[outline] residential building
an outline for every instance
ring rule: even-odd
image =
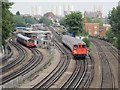
[[[84,13],[84,17],[90,17],[94,19],[95,18],[102,18],[102,12],[101,11],[97,11],[91,12],[85,11]]]
[[[95,36],[99,35],[99,23],[84,23],[84,30],[86,30],[90,36]]]
[[[100,27],[99,30],[99,35],[100,37],[104,37],[105,36],[107,31],[108,31],[111,26],[108,24],[102,24],[104,25]]]

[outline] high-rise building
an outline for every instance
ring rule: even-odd
[[[61,16],[62,14],[62,6],[60,5],[56,6],[53,6],[52,13],[53,11],[54,15]]]
[[[118,3],[118,6],[120,6],[120,0]]]
[[[56,14],[56,6],[53,6],[52,11],[55,16]]]
[[[38,14],[41,15],[42,15],[41,7],[39,5],[38,10]]]
[[[31,14],[34,15],[40,15],[41,13],[41,7],[35,6],[34,5],[31,9]]]
[[[65,5],[63,9],[64,13],[64,15],[70,14],[73,10],[74,12],[74,6],[72,5]]]
[[[60,16],[62,15],[62,8],[60,4],[58,7],[57,5],[57,15]]]

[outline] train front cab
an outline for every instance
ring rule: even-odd
[[[73,49],[72,54],[75,56],[73,57],[85,58],[87,54],[87,48],[85,44],[80,44],[76,45],[73,45]]]
[[[31,47],[37,46],[35,45],[35,41],[31,39],[29,39],[28,41],[27,39],[26,46]]]

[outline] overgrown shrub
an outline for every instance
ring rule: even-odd
[[[90,46],[90,40],[88,38],[84,38],[81,40],[85,42],[87,47],[89,48]]]

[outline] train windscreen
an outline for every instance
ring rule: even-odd
[[[78,48],[78,45],[74,45],[74,49]]]
[[[85,48],[86,46],[87,45],[82,45],[82,48]]]
[[[33,43],[34,41],[35,40],[29,39],[28,41]]]

